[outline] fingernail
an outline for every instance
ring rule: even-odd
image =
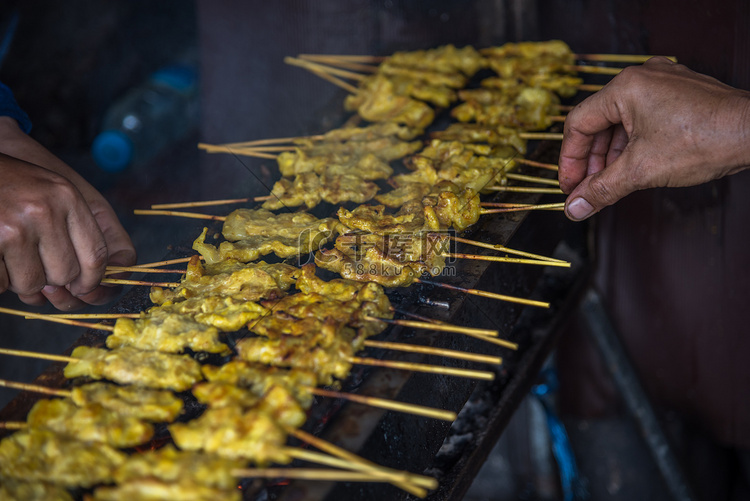
[[[52,294],[56,293],[59,289],[59,287],[50,285],[46,285],[42,290],[44,293],[48,294]]]
[[[594,209],[585,199],[578,197],[568,204],[567,211],[568,215],[575,220],[582,220],[587,218],[593,214]]]

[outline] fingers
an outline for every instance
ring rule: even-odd
[[[631,182],[631,177],[624,174],[623,169],[627,164],[627,154],[619,155],[617,160],[606,168],[585,178],[569,195],[566,201],[565,210],[566,215],[572,220],[579,221],[586,219],[605,207],[613,204],[637,189]]]
[[[611,142],[614,131],[613,127],[621,122],[621,117],[618,109],[611,95],[605,88],[582,102],[566,116],[559,160],[559,180],[563,191],[568,193],[588,175],[602,170],[606,163],[608,148]]]
[[[106,241],[95,219],[88,209],[77,213],[71,214],[68,220],[68,231],[75,253],[79,273],[68,284],[68,290],[75,296],[82,296],[91,292],[99,286],[108,262],[108,250]]]

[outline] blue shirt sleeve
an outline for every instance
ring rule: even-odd
[[[7,116],[16,119],[21,129],[28,134],[31,130],[32,125],[28,116],[18,105],[11,90],[0,81],[0,116]]]

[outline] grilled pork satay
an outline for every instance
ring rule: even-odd
[[[341,223],[349,229],[357,232],[357,230],[380,235],[398,233],[415,233],[424,229],[426,224],[422,204],[416,200],[406,203],[396,214],[385,214],[385,206],[376,206],[362,205],[350,211],[342,207],[337,214]]]
[[[398,94],[397,86],[385,75],[376,75],[366,78],[362,81],[357,94],[347,96],[344,103],[345,110],[356,111],[363,119],[373,122],[391,122],[405,125],[410,127],[424,129],[432,123],[436,114],[428,104],[403,94]]]
[[[0,499],[12,501],[12,500],[23,501],[74,501],[74,499],[66,489],[60,486],[39,481],[26,481],[7,478],[3,478],[0,484]]]
[[[345,109],[357,112],[362,118],[374,122],[392,122],[404,124],[414,127],[424,128],[434,120],[434,111],[425,102],[441,107],[447,107],[456,100],[455,89],[464,87],[470,77],[487,64],[484,58],[471,47],[457,49],[451,45],[425,51],[405,52],[394,54],[380,65],[376,74],[363,79],[356,94],[348,96],[345,102]]]
[[[327,385],[332,384],[334,378],[344,379],[352,369],[350,359],[356,351],[352,343],[357,335],[353,328],[343,326],[331,319],[321,320],[313,318],[305,318],[297,321],[281,323],[276,321],[265,325],[261,332],[266,335],[239,340],[236,345],[238,356],[243,360],[281,367],[291,367],[313,371],[318,376],[320,383]]]
[[[388,256],[376,246],[371,246],[362,253],[350,255],[338,249],[325,250],[321,249],[315,255],[315,262],[317,266],[337,273],[347,279],[366,282],[374,282],[385,287],[405,287],[413,284],[415,278],[419,278],[426,269],[426,265],[417,265],[417,263],[404,263]]]
[[[474,122],[485,125],[510,127],[525,130],[543,130],[552,125],[551,115],[556,115],[559,98],[551,91],[537,87],[517,86],[513,88],[493,89],[489,88],[471,89],[459,91],[459,97],[464,102],[451,110],[451,116],[462,122]]]
[[[318,385],[318,377],[314,372],[297,368],[287,369],[252,363],[235,359],[220,367],[204,366],[203,372],[208,382],[196,385],[192,390],[198,401],[213,407],[239,406],[245,409],[254,408],[272,416],[278,422],[294,428],[301,426],[307,418],[307,410],[312,406],[313,396],[309,389]]]
[[[381,137],[368,141],[356,141],[326,142],[312,141],[304,138],[294,141],[298,148],[303,150],[310,156],[325,156],[333,154],[363,156],[370,153],[382,160],[388,162],[405,157],[421,148],[421,141],[405,141],[393,136]]]
[[[480,216],[481,209],[479,195],[469,187],[464,189],[452,191],[446,190],[431,194],[423,198],[425,217],[428,227],[435,227],[435,220],[441,229],[452,227],[460,231],[477,222]]]
[[[343,301],[350,301],[356,298],[360,293],[363,287],[363,283],[344,279],[333,279],[329,281],[325,281],[316,275],[316,267],[312,263],[302,266],[297,281],[297,288],[304,294],[310,294],[315,293],[326,296],[332,300]]]
[[[214,408],[232,406],[238,406],[245,410],[252,408],[265,413],[274,418],[277,423],[295,428],[300,427],[307,419],[306,407],[302,406],[291,390],[283,386],[270,386],[260,395],[255,392],[253,388],[243,388],[231,384],[219,382],[205,382],[197,384],[192,390],[198,401]]]
[[[386,60],[378,67],[378,73],[391,77],[400,77],[413,82],[427,82],[434,87],[443,86],[452,89],[459,89],[465,87],[468,82],[468,78],[461,72],[451,70],[447,71],[421,68],[412,68],[396,64],[391,61]]]
[[[181,450],[201,451],[232,459],[248,459],[260,465],[271,463],[288,463],[291,459],[282,451],[287,436],[270,415],[255,409],[244,410],[239,406],[226,406],[207,409],[201,416],[186,423],[173,423],[168,428],[176,444]]]
[[[82,407],[97,404],[116,413],[121,416],[135,417],[152,422],[171,422],[179,415],[183,408],[183,401],[170,391],[153,389],[140,386],[123,386],[102,382],[93,382],[71,388],[71,399],[77,405]]]
[[[278,155],[277,160],[282,176],[292,177],[305,173],[313,172],[319,175],[340,175],[349,174],[356,175],[365,180],[371,180],[386,179],[392,175],[393,171],[389,164],[372,153],[360,155],[333,153],[323,154],[313,154],[297,147],[295,151],[282,152]]]
[[[113,349],[128,346],[141,350],[169,353],[182,353],[187,349],[197,352],[215,353],[227,355],[231,352],[228,346],[219,340],[219,330],[215,327],[197,322],[192,316],[171,312],[169,307],[153,307],[139,319],[119,318],[115,324],[113,333],[105,339],[107,347]]]
[[[280,387],[289,391],[302,408],[307,409],[313,404],[313,396],[307,389],[318,385],[318,377],[313,371],[296,368],[283,368],[248,362],[240,359],[234,359],[221,366],[206,365],[202,367],[205,378],[210,383],[230,386],[252,392],[253,395],[264,395],[272,388]],[[232,394],[225,399],[223,395],[216,395],[212,394],[211,397],[205,396],[198,397],[206,404],[213,405],[217,400],[225,401],[233,398]],[[233,403],[229,401],[225,403]]]
[[[396,52],[387,59],[388,63],[395,66],[412,68],[419,70],[450,72],[459,72],[467,76],[471,76],[486,66],[487,62],[482,55],[469,45],[459,49],[450,44],[433,49]]]
[[[431,186],[427,183],[416,181],[418,182],[406,182],[394,189],[388,192],[379,194],[375,196],[375,200],[381,204],[391,208],[398,208],[404,205],[408,202],[421,200],[425,195],[431,191]]]
[[[127,346],[113,350],[108,350],[79,345],[70,355],[80,360],[69,363],[64,370],[65,377],[70,378],[86,376],[95,379],[106,379],[123,384],[133,384],[160,389],[170,389],[183,392],[202,379],[199,363],[187,355],[178,355],[149,351],[143,351]]]
[[[82,407],[78,406],[68,399],[42,399],[35,403],[28,415],[27,420],[28,426],[33,429],[47,430],[68,438],[80,440],[84,442],[104,443],[119,448],[133,447],[147,442],[153,436],[154,430],[152,425],[138,418],[131,416],[125,416],[97,404],[93,404]]]
[[[214,488],[198,484],[189,479],[180,479],[176,481],[168,481],[147,477],[139,479],[135,479],[129,482],[115,486],[108,486],[98,487],[93,494],[93,501],[131,501],[135,500],[152,501],[169,500],[173,499],[183,501],[213,501],[217,500],[228,501],[242,501],[242,492],[236,487],[229,489]]]
[[[575,64],[575,56],[565,42],[557,40],[552,40],[545,42],[532,42],[508,43],[501,46],[484,49],[480,52],[487,58],[487,65],[492,69],[503,79],[510,79],[519,80],[531,87],[538,87],[553,91],[563,97],[572,97],[577,91],[577,86],[581,84],[582,80],[574,75],[569,66]]]
[[[412,141],[423,133],[423,129],[413,128],[393,123],[376,123],[363,127],[344,127],[330,130],[324,134],[321,139],[322,142],[333,142],[352,141],[356,142],[371,141],[384,137],[391,137],[406,141]]]
[[[154,303],[162,304],[168,301],[175,302],[193,297],[203,297],[211,295],[230,297],[243,301],[256,301],[260,299],[280,296],[294,284],[298,268],[281,263],[268,263],[262,262],[248,264],[233,260],[226,260],[211,262],[205,265],[195,256],[188,265],[187,273],[178,287],[170,290],[154,287],[151,293],[151,299]],[[209,255],[211,250],[206,250],[202,244],[202,235],[194,244],[194,249]]]
[[[114,469],[125,462],[127,455],[104,443],[93,444],[65,437],[48,430],[30,429],[18,432],[0,441],[0,479],[12,479],[33,482],[46,482],[66,487],[82,487],[86,488],[99,484],[111,482]]]
[[[561,74],[536,73],[524,76],[524,83],[530,87],[543,89],[554,93],[561,97],[566,98],[574,96],[578,92],[579,86],[583,83],[583,79],[571,74]],[[496,77],[489,77],[481,81],[481,86],[487,88],[498,88],[503,89],[509,87],[511,83],[517,85],[518,80],[516,78]]]
[[[476,124],[456,123],[450,125],[444,130],[431,133],[431,137],[447,141],[457,141],[463,143],[482,143],[494,146],[512,146],[519,154],[524,155],[526,152],[526,141],[519,136],[519,130],[501,126],[488,126]]]
[[[305,205],[309,208],[315,207],[321,200],[335,204],[347,201],[362,203],[372,199],[379,189],[377,185],[356,175],[350,174],[337,175],[325,174],[320,178],[314,173],[310,172],[295,176],[293,181],[286,178],[280,179],[274,186],[271,192],[272,198],[263,203],[263,208],[274,210]]]
[[[344,235],[338,238],[333,252],[338,252],[353,263],[353,270],[359,280],[369,276],[372,281],[385,286],[400,286],[401,280],[408,281],[426,272],[434,276],[440,274],[445,266],[445,254],[448,249],[448,240],[442,234],[425,231],[404,234],[396,233],[381,235],[374,234],[354,235]],[[327,258],[333,258],[329,252]],[[401,277],[404,273],[408,277]]]
[[[325,281],[316,276],[316,266],[311,263],[303,266],[296,287],[305,295],[317,294],[325,298],[327,302],[335,301],[347,304],[354,302],[359,304],[359,310],[350,322],[351,326],[357,327],[359,336],[369,337],[381,332],[383,327],[378,322],[362,321],[361,318],[368,316],[378,318],[393,318],[393,313],[390,301],[381,286],[372,282],[360,282],[344,279],[333,279],[329,281]],[[289,308],[290,313],[298,317],[304,316],[309,313],[293,308]],[[309,314],[318,314],[314,312]]]
[[[284,177],[275,184],[271,191],[271,198],[264,203],[263,208],[276,210],[286,207],[296,207],[302,205],[312,208],[322,201],[334,204],[348,201],[362,203],[372,199],[379,189],[371,180],[386,179],[394,173],[388,162],[404,157],[420,149],[421,141],[408,141],[422,132],[422,128],[406,127],[391,123],[373,125],[361,128],[344,128],[331,131],[322,137],[302,138],[293,141],[295,145],[294,151],[283,152],[276,158],[281,172]]]
[[[285,239],[297,238],[307,232],[314,233],[311,240],[316,240],[317,234],[325,235],[332,234],[336,229],[339,223],[333,218],[318,219],[310,213],[300,212],[275,214],[263,209],[238,209],[228,215],[223,225],[222,234],[228,241],[237,242],[254,236],[273,237]],[[294,254],[286,254],[278,257],[286,258]]]
[[[391,183],[398,188],[375,198],[388,207],[397,207],[407,203],[421,201],[430,193],[436,194],[442,191],[458,192],[456,188],[469,188],[478,192],[495,183],[498,178],[502,178],[505,172],[515,167],[514,158],[518,153],[509,146],[491,146],[487,144],[465,144],[458,141],[434,139],[422,151],[405,159],[405,163],[413,172],[394,176]]]
[[[170,302],[159,307],[151,308],[149,312],[157,308],[165,310],[171,314],[193,318],[197,322],[204,325],[212,326],[224,332],[233,332],[239,330],[246,324],[268,313],[266,308],[257,303],[234,298],[229,296],[213,295],[197,296],[185,300],[172,303]]]
[[[320,190],[321,184],[319,176],[313,172],[308,172],[297,175],[294,179],[282,178],[273,185],[270,195],[273,197],[262,204],[264,209],[276,210],[288,207],[296,207],[304,205],[308,208],[312,208],[319,204],[321,200]]]
[[[246,466],[244,461],[224,458],[216,455],[189,451],[179,451],[170,444],[160,449],[133,454],[115,470],[113,475],[116,485],[97,488],[94,492],[94,501],[116,501],[176,499],[194,501],[234,500],[238,501],[242,498],[241,491],[237,489],[237,478],[231,473],[237,469]]]
[[[132,482],[139,482],[144,478],[149,477],[163,481],[179,483],[189,479],[193,485],[225,489],[237,490],[237,478],[232,474],[232,470],[245,467],[247,462],[240,460],[227,458],[212,454],[177,450],[173,445],[169,444],[161,448],[133,454],[124,462],[116,468],[113,474],[114,481],[119,484],[126,484]],[[172,499],[183,499],[179,497]]]

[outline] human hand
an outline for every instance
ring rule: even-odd
[[[750,93],[736,89],[661,57],[655,57],[640,66],[626,68],[600,91],[580,103],[566,118],[559,162],[559,179],[562,190],[568,194],[565,212],[570,219],[583,220],[634,191],[654,187],[673,187],[697,185],[750,167]]]
[[[40,305],[49,301],[60,310],[70,310],[89,304],[104,304],[117,292],[112,288],[99,285],[108,264],[125,266],[135,264],[136,254],[129,237],[120,224],[112,208],[100,194],[64,163],[22,132],[15,123],[2,118],[0,124],[0,198],[3,202],[0,209],[0,291],[9,290],[15,292],[27,304]]]

